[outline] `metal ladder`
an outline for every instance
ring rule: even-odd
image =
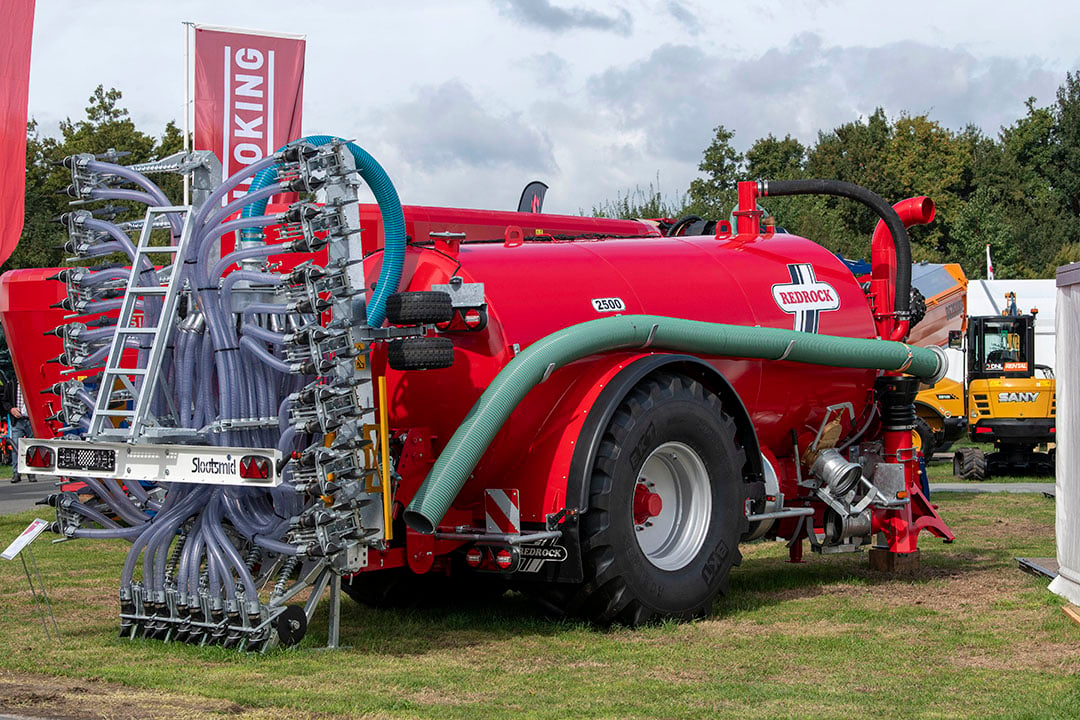
[[[148,207],[135,252],[131,271],[105,367],[101,377],[88,436],[130,442],[142,435],[146,427],[159,425],[160,419],[151,414],[151,403],[159,384],[159,376],[173,329],[177,305],[186,277],[188,247],[194,230],[191,226],[193,212],[191,206]],[[156,217],[171,213],[183,215],[182,232],[176,245],[150,246],[150,241]],[[173,254],[172,272],[166,284],[156,281],[148,285],[142,285],[143,277],[153,271],[150,254]],[[155,325],[132,326],[139,300],[161,297],[161,308]],[[150,349],[144,366],[140,367],[138,357],[142,352],[126,353],[128,338],[142,337],[139,350]],[[148,315],[143,313],[143,324],[149,321]],[[117,427],[124,422],[128,423],[126,427]]]

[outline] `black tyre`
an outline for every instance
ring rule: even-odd
[[[442,337],[422,337],[420,338],[407,338],[389,343],[387,347],[387,359],[391,368],[401,371],[448,368],[454,363],[454,350],[452,341],[448,338]]]
[[[454,310],[449,293],[438,291],[417,291],[391,294],[387,299],[385,310],[387,319],[392,324],[401,325],[430,324],[448,322],[453,318]]]
[[[935,435],[929,424],[922,417],[917,417],[913,431],[913,440],[916,444],[916,449],[921,450],[927,463],[931,461],[937,448]]]
[[[691,214],[681,217],[675,221],[665,234],[673,237],[682,235],[690,230],[691,227],[698,223],[704,226],[704,220],[700,216]]]
[[[687,619],[708,613],[717,594],[726,591],[730,568],[742,561],[737,542],[745,529],[743,469],[747,458],[735,439],[736,424],[724,411],[720,399],[697,382],[682,376],[662,374],[646,379],[632,391],[613,415],[598,450],[591,482],[589,510],[582,515],[580,528],[585,582],[559,599],[565,610],[601,622],[633,626],[663,618]]]
[[[984,480],[989,477],[985,453],[980,448],[966,447],[960,449],[954,454],[953,465],[953,474],[963,480],[976,481]]]

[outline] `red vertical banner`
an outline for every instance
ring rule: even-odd
[[[27,110],[33,20],[35,7],[35,0],[4,0],[4,42],[0,44],[0,184],[0,265],[8,258],[18,243],[23,225],[26,159]]]
[[[194,149],[213,151],[222,162],[223,179],[275,152],[279,147],[301,136],[304,60],[306,43],[304,36],[277,34],[195,25]],[[226,200],[231,200],[244,194],[250,185],[250,179],[238,186]]]

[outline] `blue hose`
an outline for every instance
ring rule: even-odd
[[[405,222],[399,197],[389,177],[379,163],[368,153],[352,142],[345,143],[353,157],[360,175],[372,190],[382,216],[384,228],[384,252],[381,270],[376,287],[367,308],[367,323],[373,327],[380,327],[385,319],[385,306],[387,298],[398,290],[403,268],[406,244]],[[273,165],[257,173],[249,189],[249,193],[276,182],[279,165]],[[265,214],[267,200],[261,200],[245,207],[242,214],[244,218]],[[316,147],[341,139],[333,136],[316,135],[302,138],[295,142],[306,142]],[[244,240],[262,239],[262,231],[257,229],[241,231]]]

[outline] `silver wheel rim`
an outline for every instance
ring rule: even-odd
[[[651,564],[662,570],[671,571],[685,567],[696,557],[703,547],[710,523],[712,511],[712,498],[708,473],[703,461],[693,449],[681,442],[671,441],[658,446],[644,461],[636,482],[660,497],[662,508],[658,514],[635,526],[635,537],[640,549]]]

